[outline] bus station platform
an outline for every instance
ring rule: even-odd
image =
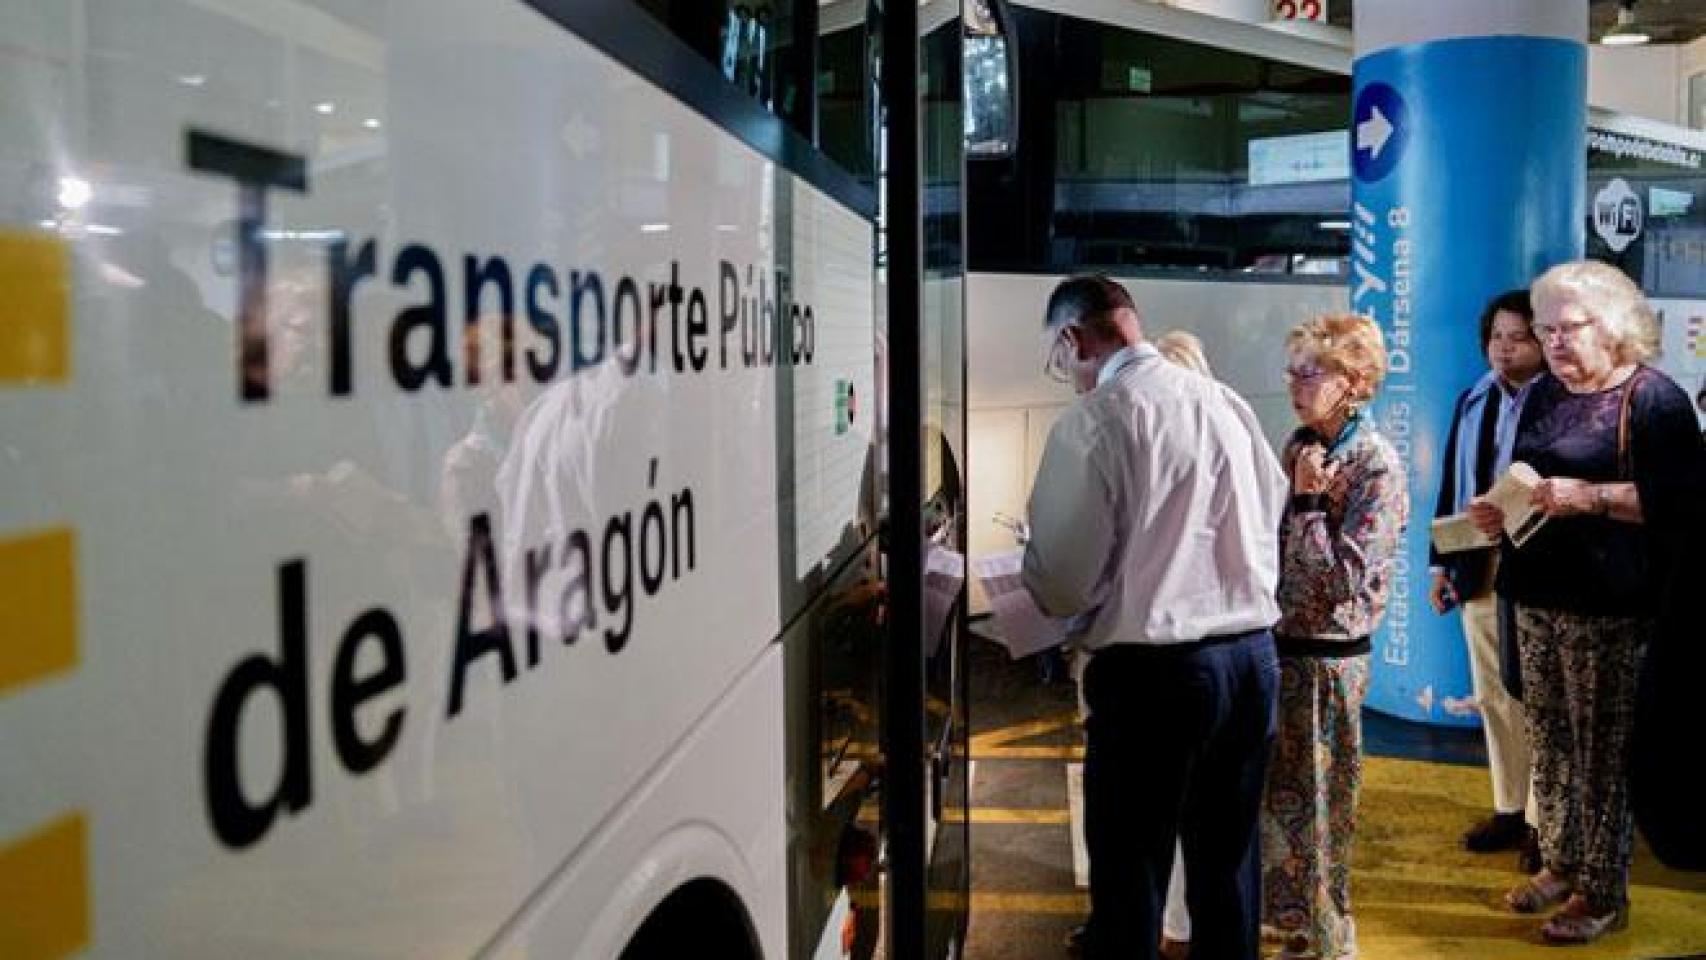
[[[1584,947],[1549,948],[1535,935],[1536,922],[1501,907],[1502,893],[1521,879],[1512,853],[1477,855],[1462,850],[1460,833],[1483,812],[1488,786],[1483,741],[1478,731],[1426,727],[1371,712],[1365,715],[1367,757],[1354,856],[1353,893],[1361,960],[1513,960],[1558,955],[1574,960],[1676,960],[1706,956],[1706,876],[1667,870],[1643,846],[1634,860],[1629,928]],[[974,637],[972,645],[972,891],[966,960],[1032,960],[1068,956],[1066,937],[1088,914],[1087,876],[1081,847],[1077,774],[1083,753],[1072,681],[1064,676],[1044,681],[1035,658],[1012,661],[998,645]]]

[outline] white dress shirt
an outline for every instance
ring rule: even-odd
[[[1171,644],[1271,627],[1277,620],[1278,531],[1289,485],[1248,404],[1227,386],[1168,362],[1147,343],[1117,353],[1104,367],[1097,386],[1064,411],[1051,430],[1029,504],[1030,536],[1025,552],[1022,578],[1041,608],[1054,616],[1077,616],[1074,641],[1091,651],[1117,643]]]
[[[1491,476],[1497,481],[1505,472],[1512,461],[1517,430],[1522,410],[1531,389],[1540,378],[1538,374],[1514,390],[1508,390],[1502,381],[1494,383],[1494,395],[1500,404],[1495,436],[1495,459]]]

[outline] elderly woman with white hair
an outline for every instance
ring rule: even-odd
[[[1515,625],[1534,762],[1544,869],[1507,894],[1508,906],[1521,913],[1536,913],[1562,903],[1541,929],[1547,941],[1586,943],[1626,924],[1633,827],[1627,777],[1639,670],[1660,600],[1656,592],[1683,547],[1666,517],[1685,516],[1700,493],[1702,445],[1687,394],[1665,374],[1643,364],[1657,345],[1655,323],[1638,288],[1614,266],[1586,261],[1555,266],[1533,283],[1534,329],[1553,377],[1536,387],[1519,424],[1513,460],[1527,463],[1542,477],[1532,501],[1549,519],[1521,548],[1503,539],[1496,589],[1516,605]],[[1498,507],[1479,499],[1469,509],[1487,534],[1500,537],[1504,518]]]

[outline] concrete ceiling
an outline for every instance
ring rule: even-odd
[[[1656,43],[1686,43],[1706,34],[1706,0],[1638,0],[1635,9],[1637,23],[1646,28]],[[1615,22],[1619,5],[1618,0],[1593,0],[1590,4],[1590,37],[1595,40]],[[1339,26],[1350,27],[1354,16],[1355,0],[1328,0],[1330,21]]]

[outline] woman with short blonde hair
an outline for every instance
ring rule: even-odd
[[[1271,756],[1262,815],[1263,922],[1285,941],[1280,957],[1335,960],[1356,955],[1349,899],[1350,852],[1361,773],[1361,709],[1368,687],[1370,637],[1386,613],[1396,555],[1409,510],[1405,472],[1395,450],[1366,411],[1389,367],[1381,330],[1370,318],[1330,313],[1299,324],[1287,338],[1287,385],[1300,426],[1287,443],[1283,460],[1292,479],[1291,497],[1281,525],[1280,621],[1275,630],[1281,673],[1276,740]]]
[[[1520,548],[1503,537],[1503,512],[1480,497],[1470,503],[1471,514],[1485,533],[1502,540],[1495,590],[1516,605],[1515,625],[1538,803],[1543,869],[1506,895],[1516,912],[1535,913],[1563,904],[1541,927],[1546,940],[1567,943],[1590,942],[1626,923],[1633,828],[1627,769],[1635,711],[1637,679],[1660,606],[1659,589],[1688,548],[1687,519],[1704,495],[1702,441],[1686,393],[1666,375],[1643,364],[1656,344],[1651,312],[1636,285],[1609,264],[1582,261],[1554,267],[1533,283],[1534,331],[1552,375],[1537,385],[1523,409],[1512,456],[1541,475],[1531,501],[1548,519]]]
[[[1350,384],[1358,401],[1365,402],[1371,399],[1387,373],[1388,359],[1382,332],[1373,320],[1363,315],[1330,313],[1317,316],[1295,327],[1286,338],[1287,352],[1294,356],[1300,353],[1308,354],[1326,368],[1352,378]]]

